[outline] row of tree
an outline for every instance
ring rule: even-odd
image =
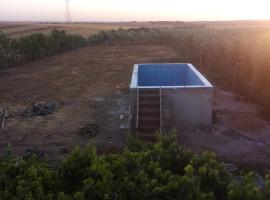
[[[0,33],[0,68],[23,63],[38,59],[47,56],[56,54],[65,51],[81,47],[87,45],[87,40],[79,35],[71,35],[66,33],[65,31],[53,30],[47,35],[40,33],[36,33],[29,35],[16,39],[9,38],[5,35]]]
[[[252,172],[245,174],[239,175],[239,181],[234,181],[230,173],[225,170],[223,165],[216,157],[213,153],[207,152],[200,155],[196,155],[189,150],[178,145],[174,135],[160,135],[157,143],[153,144],[144,143],[134,138],[130,139],[128,147],[121,154],[110,154],[97,157],[95,148],[91,145],[83,149],[75,149],[57,168],[51,169],[47,164],[40,161],[34,156],[27,159],[13,157],[9,154],[0,159],[0,199],[5,200],[49,200],[53,199],[62,200],[109,199],[136,199],[140,200],[147,199],[156,199],[211,200],[211,199],[224,200],[268,200],[270,197],[270,178],[266,177],[263,181],[263,185],[259,185],[257,176]]]
[[[178,62],[186,62],[195,64],[208,78],[212,82],[216,85],[230,89],[240,94],[248,100],[262,105],[265,113],[270,115],[270,93],[266,88],[270,88],[270,58],[269,54],[270,50],[270,29],[249,29],[245,28],[233,29],[214,29],[199,27],[189,27],[187,28],[146,29],[148,28],[132,29],[122,29],[102,32],[89,38],[89,42],[93,44],[102,43],[109,44],[122,43],[131,43],[133,42],[145,44],[159,44],[168,45],[174,49],[178,55]]]
[[[8,67],[14,65],[20,64],[38,59],[44,57],[57,54],[65,51],[74,49],[86,46],[86,45],[109,44],[113,42],[123,42],[144,41],[148,42],[157,40],[157,38],[151,36],[154,35],[159,36],[160,33],[156,34],[158,30],[154,29],[147,29],[143,28],[139,29],[130,29],[126,30],[121,28],[117,30],[102,31],[97,34],[91,36],[87,39],[81,36],[68,34],[64,31],[58,30],[53,30],[48,34],[38,33],[34,33],[17,39],[9,38],[7,35],[0,33],[0,67]]]

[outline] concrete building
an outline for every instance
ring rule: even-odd
[[[184,63],[177,63],[157,64],[153,63],[151,64],[136,64],[135,63],[130,86],[131,108],[133,119],[133,124],[143,138],[152,137],[154,132],[160,128],[169,129],[175,128],[179,130],[186,129],[191,129],[201,127],[211,127],[212,123],[212,111],[213,87],[209,82],[192,64]]]

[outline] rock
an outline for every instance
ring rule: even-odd
[[[129,128],[127,124],[121,124],[120,127],[120,129],[128,129]]]
[[[82,135],[84,136],[88,136],[92,137],[96,135],[97,135],[98,131],[98,125],[94,122],[90,123],[88,123],[82,126],[78,129],[77,133]]]
[[[120,118],[122,121],[125,117],[125,115],[123,114],[122,115],[121,113]]]
[[[18,137],[17,136],[16,141],[19,142],[23,141],[23,137]]]
[[[68,153],[68,149],[66,148],[61,148],[61,153],[66,153],[64,154]]]
[[[44,156],[44,152],[43,150],[39,150],[35,148],[31,149],[27,149],[26,148],[25,153],[23,157],[24,159],[28,159],[32,157],[32,156],[36,156],[38,158],[43,158]]]
[[[218,114],[216,110],[213,110],[212,113],[212,122],[213,124],[217,124],[218,122]]]
[[[24,110],[22,115],[25,117],[38,117],[45,116],[54,112],[55,108],[55,104],[51,103],[40,102],[33,104],[33,105],[25,110]]]

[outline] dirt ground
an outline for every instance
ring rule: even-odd
[[[134,63],[165,62],[177,62],[177,57],[173,49],[164,46],[142,45],[131,45],[92,46],[68,52],[28,64],[7,69],[0,70],[0,111],[9,108],[9,117],[4,128],[0,130],[0,153],[4,152],[8,144],[12,144],[14,153],[23,155],[30,149],[37,149],[43,151],[45,159],[52,162],[60,160],[76,146],[84,146],[95,139],[99,152],[107,152],[116,151],[124,147],[127,133],[127,118],[129,110],[128,97],[128,90]],[[210,132],[200,130],[179,132],[179,142],[197,152],[208,150],[214,151],[221,157],[228,161],[249,166],[256,166],[269,167],[270,146],[270,123],[260,115],[260,108],[245,101],[235,94],[234,94],[215,87],[214,102],[215,124]],[[18,114],[36,102],[49,102],[55,104],[55,111],[51,114],[41,117],[25,117]],[[95,122],[99,128],[97,136],[80,135],[77,131],[83,124]]]
[[[223,90],[215,87],[213,108],[215,115],[215,122],[211,131],[207,132],[201,130],[187,131],[179,133],[179,139],[181,143],[197,152],[201,152],[205,150],[208,150],[216,152],[218,156],[226,160],[226,161],[236,163],[250,169],[258,169],[263,170],[270,167],[270,162],[269,158],[270,154],[270,124],[268,120],[263,118],[260,107],[246,101],[236,94]]]
[[[119,128],[127,125],[128,103],[128,90],[134,63],[155,62],[170,62],[176,59],[176,55],[170,48],[163,46],[132,45],[101,46],[88,47],[65,53],[28,64],[8,69],[0,70],[0,110],[8,108],[10,116],[7,120],[4,129],[0,129],[0,151],[4,152],[8,144],[12,144],[14,152],[23,155],[27,149],[39,149],[43,151],[46,159],[52,161],[61,159],[61,157],[78,145],[84,145],[90,142],[92,138],[78,134],[77,130],[84,124],[95,121],[99,128],[98,134],[94,139],[102,151],[108,151],[121,148],[125,142],[126,130]],[[24,110],[35,102],[47,102],[54,103],[56,110],[51,114],[41,117],[22,117],[15,114]]]

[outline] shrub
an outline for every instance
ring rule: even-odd
[[[178,145],[174,135],[160,135],[157,143],[153,144],[145,143],[135,138],[129,138],[129,144],[124,151],[119,154],[111,154],[98,156],[92,144],[83,149],[76,148],[56,169],[53,169],[35,157],[29,159],[25,159],[8,156],[2,157],[0,161],[0,199],[45,199],[71,200],[76,199],[80,200],[85,199],[174,199],[197,200],[222,199],[235,200],[245,199],[246,200],[254,200],[269,199],[269,177],[266,178],[264,188],[258,186],[254,173],[246,173],[239,183],[232,180],[231,176],[227,173],[222,164],[212,152],[206,152],[200,155],[196,155],[189,150]]]
[[[87,40],[79,35],[71,35],[66,33],[65,31],[53,30],[47,35],[40,33],[34,33],[30,35],[24,36],[18,39],[12,39],[3,34],[0,34],[0,67],[6,67],[12,65],[37,59],[42,57],[59,53],[65,51],[81,47],[87,45]]]

